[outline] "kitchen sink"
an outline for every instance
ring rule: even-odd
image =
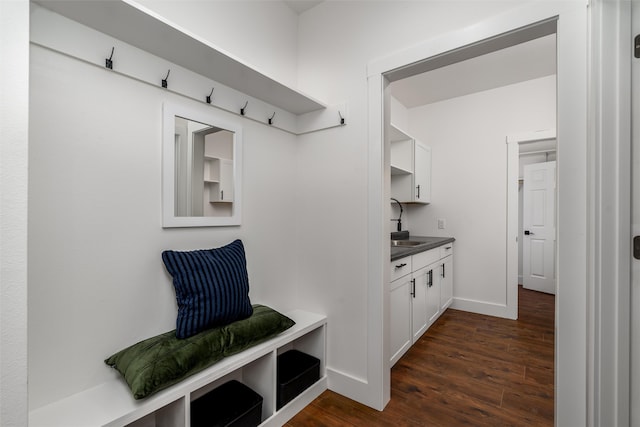
[[[394,247],[411,247],[420,245],[426,243],[424,242],[405,240],[391,240],[391,246]]]

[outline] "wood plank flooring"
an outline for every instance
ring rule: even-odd
[[[391,370],[391,400],[383,412],[377,411],[327,390],[285,425],[290,427],[325,426],[394,426],[554,426],[554,296],[519,288],[519,319],[514,321],[448,309]]]

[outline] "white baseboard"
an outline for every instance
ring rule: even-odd
[[[517,311],[514,307],[510,309],[506,304],[499,304],[483,301],[460,298],[454,298],[450,307],[454,309],[480,314],[504,318],[513,319],[517,319]]]
[[[328,378],[328,385],[330,390],[377,410],[381,410],[385,408],[378,407],[380,398],[376,399],[375,392],[367,380],[327,367],[326,370]]]

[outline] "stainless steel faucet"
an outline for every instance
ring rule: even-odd
[[[391,198],[391,200],[397,203],[400,209],[400,214],[398,219],[390,219],[393,221],[397,221],[397,230],[398,232],[402,231],[401,216],[402,218],[403,209],[402,205],[397,199],[393,198]]]

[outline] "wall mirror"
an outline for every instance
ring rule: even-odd
[[[177,104],[165,103],[163,107],[163,227],[192,227],[241,225],[242,132],[239,125],[225,121],[211,108],[202,109],[190,108]]]

